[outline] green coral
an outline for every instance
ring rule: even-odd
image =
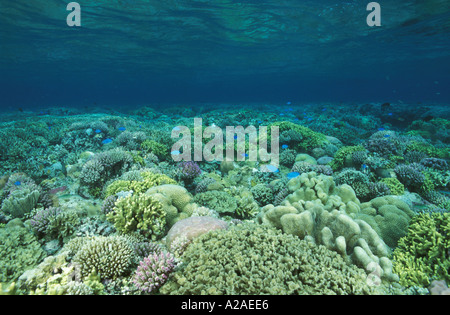
[[[181,258],[184,263],[182,268],[175,272],[168,282],[161,289],[162,294],[222,294],[226,295],[263,294],[365,294],[373,292],[366,282],[366,273],[355,266],[347,265],[339,255],[325,248],[270,228],[248,223],[234,226],[227,230],[213,231],[196,238],[188,247]]]
[[[142,234],[155,239],[161,236],[165,230],[166,220],[166,214],[162,207],[161,203],[150,195],[142,194],[134,194],[124,198],[120,198],[116,201],[115,206],[111,212],[107,214],[107,219],[114,224],[117,230],[124,233],[128,233],[136,231],[140,231]]]
[[[373,199],[369,202],[363,203],[360,206],[360,211],[356,216],[357,219],[361,219],[367,222],[377,233],[390,248],[395,248],[399,239],[406,235],[409,223],[414,214],[414,213],[405,202],[392,196],[387,196],[385,197],[380,197]]]
[[[152,187],[167,184],[176,184],[176,181],[166,175],[153,173],[149,171],[144,171],[140,173],[141,180],[117,180],[111,183],[106,189],[106,197],[110,196],[122,191],[132,191],[135,193],[143,193]]]
[[[155,154],[158,158],[162,160],[167,158],[168,156],[168,148],[164,145],[156,141],[148,139],[141,143],[141,148],[144,152],[151,153]]]
[[[90,237],[87,242],[78,250],[72,261],[75,265],[83,280],[95,271],[100,276],[102,280],[107,279],[114,280],[121,276],[129,274],[133,265],[134,257],[134,251],[128,240],[124,237],[118,236],[110,236],[106,237],[102,236]]]
[[[231,195],[226,192],[222,191],[208,191],[206,192],[195,194],[194,201],[200,205],[207,207],[216,211],[220,213],[226,213],[230,214],[234,213],[237,207],[236,201]]]
[[[392,178],[384,178],[380,180],[382,183],[386,184],[389,189],[391,194],[394,195],[403,195],[405,191],[405,188],[403,184],[396,178]]]
[[[271,188],[267,185],[263,184],[258,184],[251,188],[251,192],[258,205],[263,206],[274,202],[275,197],[273,192]]]
[[[5,227],[0,229],[0,282],[7,282],[14,281],[26,270],[31,268],[36,265],[45,257],[45,253],[41,248],[34,234],[26,229],[21,222],[16,220],[10,221]]]
[[[450,213],[435,213],[427,214],[423,213],[414,217],[410,223],[407,235],[399,240],[398,245],[393,254],[394,266],[394,270],[400,277],[400,284],[404,286],[415,286],[428,287],[433,279],[450,281],[450,260],[449,256],[450,246]]]
[[[355,152],[361,151],[365,151],[364,147],[360,145],[356,146],[345,146],[340,148],[336,153],[333,160],[329,164],[333,170],[334,171],[336,171],[342,168],[347,165],[349,166],[353,163],[352,158],[352,154]]]
[[[268,127],[268,131],[273,126],[279,127],[279,134],[281,135],[287,131],[294,132],[298,134],[298,139],[301,139],[301,141],[294,141],[292,149],[301,151],[308,152],[317,147],[321,147],[325,143],[327,142],[325,135],[314,131],[307,127],[290,122],[286,121],[272,123]],[[270,136],[267,140],[270,141]]]
[[[411,151],[415,151],[424,153],[430,157],[437,158],[449,158],[450,156],[450,148],[446,147],[442,148],[437,148],[429,143],[423,142],[414,141],[407,145],[407,152]]]

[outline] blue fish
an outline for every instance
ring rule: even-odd
[[[234,135],[234,136],[235,141],[238,137],[237,135]]]
[[[96,133],[98,134],[102,132],[100,129],[96,129],[95,132]]]
[[[177,126],[173,128],[173,131],[180,131],[180,127]]]
[[[249,156],[247,153],[242,153],[241,156],[245,158]]]
[[[388,113],[389,116],[393,116],[393,113]]]
[[[19,186],[21,185],[21,181],[16,181],[14,184],[14,185]]]
[[[180,155],[181,154],[180,151],[176,150],[172,151],[171,150],[171,155]]]
[[[127,129],[124,127],[119,127],[118,130],[120,131],[124,131]]]
[[[306,119],[309,121],[312,121],[314,119],[310,117],[311,118]]]
[[[264,122],[260,121],[257,121],[258,124],[262,124]]]
[[[279,171],[277,167],[273,165],[266,165],[267,169],[271,172],[275,173]]]
[[[287,149],[288,147],[288,145],[287,144],[283,144],[282,147],[282,149]]]
[[[283,116],[284,116],[284,113],[281,113],[278,115]]]
[[[322,110],[323,112],[327,110],[327,108],[323,108]]]
[[[390,136],[391,135],[387,134],[383,136],[386,138],[389,138]]]
[[[386,129],[384,128],[380,127],[382,128],[378,128],[378,131],[384,131]]]
[[[365,164],[363,164],[362,167],[363,169],[367,169],[369,167]]]
[[[292,179],[297,177],[301,174],[298,172],[291,172],[287,174],[287,177],[290,179]]]
[[[289,101],[285,104],[290,105],[291,105],[291,102]]]
[[[113,140],[109,138],[105,139],[102,141],[102,144],[109,144],[109,143],[113,142]]]

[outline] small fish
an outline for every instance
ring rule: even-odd
[[[378,131],[385,131],[385,128],[381,128],[383,127],[379,128],[378,127]]]
[[[323,112],[327,110],[327,108],[323,108],[322,111]]]
[[[391,135],[387,134],[383,136],[386,138],[389,138],[390,136]]]
[[[260,121],[257,121],[258,124],[262,124],[264,122]]]
[[[20,186],[21,185],[21,181],[17,181],[13,184],[16,186]]]
[[[284,116],[284,113],[281,113],[278,115],[283,116]]]
[[[393,116],[393,113],[388,113],[388,116]]]
[[[179,155],[181,154],[180,151],[176,150],[172,151],[171,150],[171,155],[176,155],[174,156]]]
[[[245,158],[250,156],[246,153],[242,153],[241,156]]]
[[[282,149],[287,149],[289,146],[287,144],[283,144],[282,147]]]
[[[142,128],[142,125],[139,125],[139,128]]]
[[[363,170],[367,169],[369,167],[365,164],[363,164],[362,167]]]
[[[298,172],[291,172],[287,174],[287,178],[290,179],[292,179],[297,177],[301,174]]]
[[[237,135],[234,135],[234,136],[235,141],[238,137]]]
[[[124,127],[119,127],[118,130],[120,131],[124,131],[127,129]]]
[[[109,143],[113,142],[113,140],[109,138],[105,139],[102,141],[102,144],[109,144]]]
[[[96,129],[95,132],[96,133],[98,134],[102,132],[100,129]]]
[[[314,119],[310,117],[311,118],[306,119],[309,121],[312,121]]]
[[[291,105],[291,102],[289,101],[285,104],[290,105]]]
[[[174,131],[180,131],[181,130],[180,127],[177,126],[172,129]]]
[[[277,167],[273,165],[269,164],[271,165],[266,165],[266,167],[270,172],[275,173],[279,171]]]

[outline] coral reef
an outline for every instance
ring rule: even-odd
[[[184,267],[174,273],[170,280],[161,289],[161,293],[166,294],[313,294],[368,294],[374,291],[366,284],[366,276],[364,271],[354,266],[348,266],[340,256],[322,246],[318,246],[290,235],[285,234],[273,229],[256,225],[239,224],[227,230],[214,231],[196,238],[182,256]]]

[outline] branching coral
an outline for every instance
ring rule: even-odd
[[[367,294],[373,292],[366,282],[366,276],[364,271],[354,266],[348,266],[340,256],[322,246],[318,246],[291,235],[284,234],[277,230],[252,224],[239,224],[227,230],[214,231],[199,237],[188,247],[182,257],[184,267],[174,273],[170,280],[161,289],[162,294],[180,294]]]
[[[143,234],[154,239],[161,237],[165,230],[166,221],[165,216],[166,214],[162,207],[161,203],[150,195],[142,194],[134,194],[124,198],[120,198],[116,201],[112,212],[108,213],[107,216],[108,220],[113,223],[117,230],[125,233],[129,233],[134,231],[138,231]]]
[[[434,213],[430,214],[421,214],[413,218],[410,223],[407,235],[399,240],[398,245],[393,254],[394,270],[400,277],[400,284],[407,286],[420,286],[425,287],[429,286],[431,279],[443,279],[450,282],[450,259],[449,255],[450,247],[450,213]]]
[[[87,277],[94,270],[99,274],[102,279],[111,279],[113,280],[121,276],[128,274],[132,265],[134,257],[134,252],[132,247],[126,238],[115,236],[106,237],[98,236],[97,237],[89,238],[77,252],[73,259],[75,265],[82,278]]]

